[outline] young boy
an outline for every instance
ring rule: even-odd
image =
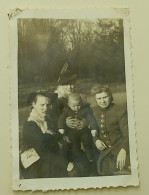
[[[94,138],[97,134],[98,126],[90,108],[88,103],[84,103],[80,95],[76,93],[71,93],[68,97],[68,103],[65,107],[59,119],[58,124],[59,132],[62,134],[67,134],[70,141],[72,145],[72,157],[68,165],[67,170],[70,171],[72,170],[74,166],[73,162],[78,159],[81,154],[80,152],[81,150],[81,141],[82,143],[87,157],[90,163],[93,164],[94,160],[94,158],[92,148],[92,135]],[[71,128],[66,125],[66,119],[71,117],[74,121],[74,128]],[[86,128],[81,129],[79,125],[80,124],[82,120],[86,120],[87,124]]]

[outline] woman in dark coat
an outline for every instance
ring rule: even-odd
[[[56,125],[53,117],[54,115],[54,111],[50,112],[49,111],[52,107],[53,102],[57,98],[57,94],[50,94],[46,92],[38,92],[31,94],[27,102],[32,105],[32,110],[29,116],[27,121],[24,126],[23,131],[23,149],[22,153],[27,154],[27,158],[29,158],[31,162],[29,165],[26,165],[27,159],[22,155],[21,158],[23,167],[22,165],[22,174],[24,179],[37,178],[48,178],[63,177],[67,176],[66,168],[66,164],[63,158],[60,154],[60,150],[58,142],[60,136],[56,132]],[[30,150],[34,150],[32,155],[28,153],[32,151]],[[49,112],[51,114],[49,117]]]
[[[113,97],[111,92],[108,86],[103,86],[105,87],[100,88],[96,91],[95,98],[98,105],[97,107],[93,108],[93,112],[98,124],[100,129],[99,136],[95,138],[95,144],[97,148],[100,152],[97,162],[97,167],[99,175],[112,175],[117,171],[121,171],[127,169],[128,166],[130,166],[129,155],[129,146],[128,129],[127,112],[125,107],[119,106],[114,103],[113,102]]]

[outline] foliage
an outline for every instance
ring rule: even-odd
[[[57,19],[18,19],[18,62],[19,84],[32,83],[36,84],[56,81],[63,65],[66,61],[68,63],[70,68],[78,74],[81,79],[89,78],[101,83],[110,82],[125,82],[125,76],[124,54],[123,21],[120,19],[109,19],[87,20],[69,20],[65,19],[61,20]]]

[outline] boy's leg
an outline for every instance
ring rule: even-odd
[[[81,134],[80,135],[80,140],[82,141],[85,151],[87,157],[90,162],[93,161],[94,161],[93,148],[93,143],[90,131],[88,130],[82,130]]]
[[[76,131],[78,130],[71,130],[69,133],[69,139],[71,143],[72,147],[72,157],[73,159],[71,160],[75,161],[78,157],[79,158],[81,150],[81,144],[78,132]]]
[[[80,171],[80,166],[79,168],[78,163],[80,160],[81,146],[79,138],[79,136],[78,136],[76,131],[78,130],[70,130],[68,134],[70,142],[71,142],[71,150],[69,154],[69,158],[68,156],[69,162],[67,168],[68,173],[70,177],[77,177],[81,176]],[[69,171],[69,167],[70,169],[72,166],[73,163],[73,168]]]
[[[89,166],[91,175],[93,176],[97,175],[97,168],[96,161],[94,157],[93,142],[91,134],[89,130],[84,130],[84,133],[83,131],[80,137],[82,142],[85,149],[85,151],[87,158],[89,162]]]

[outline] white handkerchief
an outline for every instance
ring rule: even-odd
[[[25,169],[30,166],[41,158],[39,156],[37,153],[34,148],[32,148],[26,151],[21,154],[21,161]]]

